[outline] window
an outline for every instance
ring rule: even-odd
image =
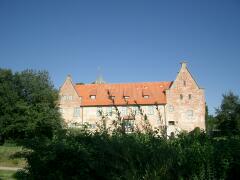
[[[107,114],[110,116],[112,116],[112,107],[107,107]]]
[[[193,99],[192,98],[192,95],[190,93],[188,96],[189,100]]]
[[[174,132],[171,132],[170,135],[171,138],[174,138],[175,136]]]
[[[158,116],[157,121],[158,126],[160,123],[161,125],[161,120]]]
[[[63,108],[59,108],[59,111],[62,115],[63,113]]]
[[[96,124],[89,124],[89,128],[94,129],[96,128]]]
[[[67,125],[71,128],[76,128],[76,124],[74,123],[70,123]]]
[[[115,96],[109,96],[109,98],[113,100],[114,98],[115,100]]]
[[[137,115],[141,114],[140,113],[140,111],[138,107],[136,106],[135,105],[132,109],[132,112]]]
[[[168,121],[168,124],[171,125],[175,125],[175,122],[173,121]]]
[[[174,111],[174,107],[171,105],[170,104],[168,108],[169,112],[173,112]]]
[[[122,107],[122,111],[121,111],[123,116],[126,116],[127,114],[127,107]]]
[[[183,100],[183,96],[184,95],[180,94],[180,100]]]
[[[90,99],[96,99],[96,95],[90,95]]]
[[[193,110],[188,110],[187,112],[187,116],[190,118],[193,117]]]
[[[184,79],[183,84],[186,88],[186,81]]]
[[[66,95],[62,95],[61,99],[64,100],[72,100],[73,98],[73,96]]]
[[[74,110],[73,116],[76,117],[80,117],[80,107],[75,107]]]
[[[150,97],[147,95],[142,96],[146,99],[148,99]]]
[[[102,107],[97,107],[97,113],[96,111],[97,116],[101,116],[103,112],[102,109]]]
[[[130,133],[133,132],[134,128],[134,120],[125,120],[124,123],[125,131],[126,133]]]
[[[149,115],[153,115],[154,113],[154,107],[152,106],[148,106],[148,113]]]

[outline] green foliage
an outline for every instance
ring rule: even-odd
[[[240,176],[238,171],[240,159],[240,140],[235,138],[227,139],[214,139],[197,129],[189,134],[180,134],[178,138],[167,139],[150,134],[137,133],[127,134],[118,133],[110,135],[106,131],[92,133],[83,129],[81,130],[68,131],[66,135],[62,135],[51,140],[45,141],[45,143],[36,143],[34,147],[26,155],[28,166],[25,171],[21,172],[25,179],[137,179],[135,180],[144,179],[228,179]]]
[[[52,84],[46,71],[37,71],[27,70],[22,72],[18,72],[14,74],[9,70],[0,69],[0,127],[1,137],[5,137],[7,139],[20,140],[28,138],[35,138],[46,137],[51,138],[57,129],[61,128],[61,119],[56,105],[58,97],[58,93],[54,88]]]
[[[27,159],[27,165],[24,170],[17,172],[14,177],[18,179],[134,179],[138,180],[153,179],[235,179],[240,176],[240,140],[239,135],[240,125],[240,98],[232,93],[225,95],[221,106],[217,111],[217,117],[209,116],[206,112],[207,132],[211,132],[217,128],[221,132],[221,136],[215,137],[208,133],[206,134],[198,128],[189,133],[182,133],[175,137],[166,138],[166,127],[162,127],[161,133],[153,131],[146,116],[139,105],[138,107],[143,125],[143,129],[134,129],[130,134],[126,130],[126,126],[130,126],[123,118],[117,106],[114,106],[116,115],[116,120],[112,122],[115,128],[111,133],[106,126],[106,117],[101,111],[102,117],[100,121],[99,130],[95,132],[90,132],[84,125],[83,129],[73,129],[65,130],[61,128],[61,119],[56,106],[58,95],[51,82],[48,73],[44,71],[34,71],[28,70],[14,74],[9,70],[0,69],[0,139],[26,140],[24,145],[28,150],[22,152],[20,155]],[[130,116],[134,120],[136,111]],[[161,113],[158,120],[162,121]]]
[[[206,133],[209,135],[213,135],[211,136],[215,135],[218,130],[217,129],[217,122],[216,118],[212,115],[209,115],[208,110],[208,106],[206,105],[205,119],[206,131]]]
[[[221,105],[219,109],[218,108],[216,114],[217,123],[217,127],[220,131],[221,135],[228,136],[236,135],[240,135],[240,100],[238,96],[233,94],[234,93],[230,92],[227,94],[223,95],[223,99]]]

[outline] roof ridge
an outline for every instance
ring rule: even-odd
[[[129,84],[142,84],[157,83],[171,83],[174,81],[154,81],[150,82],[133,82],[119,83],[113,83],[99,84],[77,84],[76,82],[76,86],[84,86],[88,85],[97,86],[102,85],[103,86],[110,85],[114,85]]]

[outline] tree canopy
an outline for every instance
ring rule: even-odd
[[[240,133],[240,101],[239,96],[238,96],[232,93],[234,92],[230,92],[228,93],[223,95],[223,99],[220,106],[216,111],[216,115],[217,125],[218,130],[220,130],[221,135],[231,136],[232,135],[239,135]]]
[[[61,118],[57,108],[58,92],[54,88],[53,84],[50,80],[48,72],[44,71],[39,71],[27,70],[20,72],[13,73],[12,70],[0,69],[0,134],[2,138],[17,140],[28,138],[43,137],[47,137],[49,138],[53,136],[55,130],[61,128]]]

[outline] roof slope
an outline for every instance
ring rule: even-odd
[[[172,82],[145,82],[143,83],[135,83],[113,84],[91,84],[79,85],[75,85],[75,88],[79,96],[82,97],[82,106],[108,106],[113,105],[113,101],[111,100],[109,96],[114,96],[114,105],[124,105],[129,104],[127,105],[142,104],[166,104],[166,96],[164,91],[169,88]],[[95,95],[97,99],[91,99],[90,96]],[[128,96],[130,98],[125,99],[124,96]],[[148,96],[148,98],[145,97]]]

